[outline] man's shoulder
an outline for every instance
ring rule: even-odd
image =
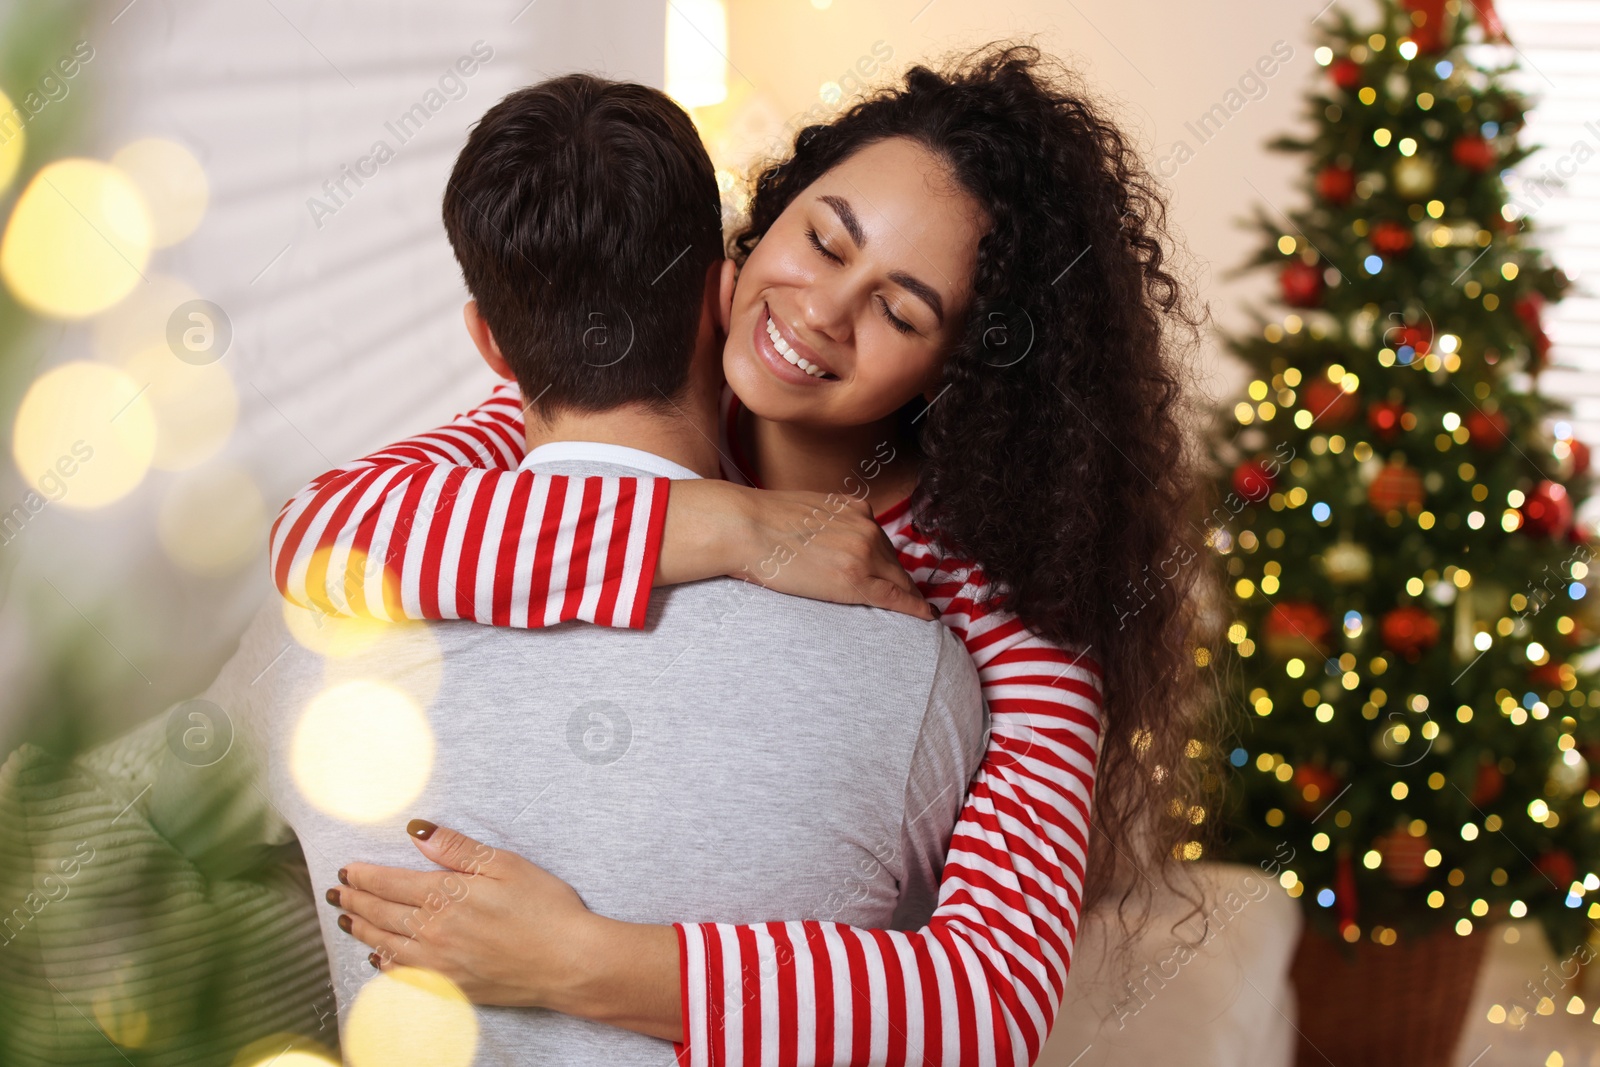
[[[791,596],[739,579],[717,578],[654,591],[646,618],[646,632],[701,634],[755,663],[790,657],[824,667],[827,678],[864,685],[875,677],[902,696],[927,696],[934,685],[973,671],[963,646],[943,624],[864,605],[843,605]]]
[[[945,626],[896,612],[864,605],[846,605],[794,596],[776,591],[756,583],[733,578],[715,578],[653,590],[650,617],[713,615],[773,626],[803,628],[814,634],[816,639],[859,642],[871,637],[873,644],[914,645],[934,650],[949,635]]]

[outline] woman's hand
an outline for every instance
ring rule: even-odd
[[[339,872],[343,886],[328,889],[327,900],[341,908],[340,927],[375,950],[368,958],[381,970],[402,966],[431,969],[452,981],[472,1003],[549,1009],[623,1027],[670,1040],[682,1040],[677,935],[671,927],[617,922],[591,913],[571,886],[528,860],[422,820],[413,820],[407,828],[419,852],[447,870],[426,872],[353,862]]]
[[[936,616],[904,570],[893,547],[866,502],[844,494],[761,490],[710,479],[673,481],[655,584],[669,585],[723,575],[745,579],[787,594],[842,604],[866,604],[930,620]]]

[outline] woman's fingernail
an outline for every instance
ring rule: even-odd
[[[340,868],[338,872],[338,879],[342,884],[349,885],[350,883],[348,877],[346,868]]]
[[[428,840],[437,828],[435,824],[422,819],[414,819],[407,823],[407,833],[421,840]]]
[[[348,933],[352,932],[353,923],[351,917],[347,914],[341,914],[337,921],[339,926],[344,932]]]
[[[340,894],[337,887],[328,889],[325,895],[328,903],[337,907],[340,905]]]
[[[381,970],[381,957],[375,952],[369,954],[369,963],[376,969]]]

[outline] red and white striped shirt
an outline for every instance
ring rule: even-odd
[[[1089,840],[1089,811],[1099,729],[1100,671],[1085,650],[1063,650],[1036,636],[991,598],[978,568],[944,554],[901,504],[878,516],[909,575],[973,658],[991,718],[990,742],[952,835],[933,918],[919,931],[870,930],[821,921],[678,925],[684,1039],[677,1058],[683,1065],[1030,1064],[1037,1057],[1057,1013],[1076,938]],[[556,476],[516,470],[525,450],[520,394],[509,384],[449,425],[404,441],[316,479],[285,505],[271,533],[272,574],[282,594],[295,603],[337,614],[392,618],[467,618],[503,626],[536,627],[576,618],[607,625],[641,627],[662,535],[668,487],[666,479]]]

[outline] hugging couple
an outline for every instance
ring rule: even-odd
[[[573,74],[515,92],[489,110],[469,135],[444,193],[443,219],[470,293],[465,327],[503,386],[460,419],[317,478],[283,507],[270,546],[275,584],[303,612],[427,622],[327,661],[293,641],[283,609],[264,610],[207,696],[230,713],[261,777],[252,827],[263,844],[300,840],[316,888],[347,1047],[352,1005],[378,971],[441,973],[477,1006],[476,1063],[1030,1064],[1057,1014],[1084,905],[1160,873],[1187,824],[1170,814],[1195,771],[1185,754],[1194,686],[1188,585],[1164,583],[1132,614],[1126,592],[1174,548],[1193,484],[1167,327],[1188,322],[1180,287],[1163,266],[1163,204],[1126,141],[1050,62],[1027,46],[993,45],[865,97],[756,174],[748,216],[725,246],[714,170],[687,115],[656,89]],[[398,780],[415,761],[403,725],[428,753],[425,778],[403,810],[366,818],[305,779],[304,763],[382,766]],[[421,726],[350,707],[351,720],[386,722],[346,752],[303,715],[351,677],[422,695]]]

